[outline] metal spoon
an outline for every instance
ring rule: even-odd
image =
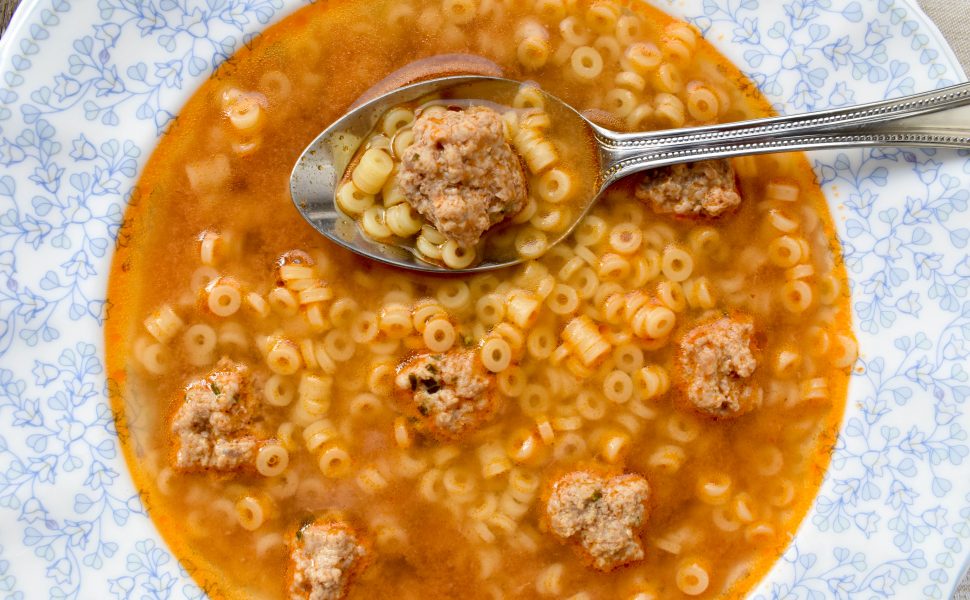
[[[547,105],[558,104],[567,107],[557,117],[569,119],[568,127],[578,131],[589,130],[595,143],[588,146],[600,168],[599,192],[589,198],[571,226],[557,239],[551,240],[550,247],[567,237],[607,187],[630,174],[671,164],[766,153],[854,147],[888,146],[970,148],[970,82],[933,91],[869,104],[789,116],[689,128],[638,133],[617,133],[594,124],[556,97],[543,92]],[[335,207],[335,189],[360,141],[353,147],[337,148],[350,133],[353,140],[364,140],[384,113],[393,107],[435,94],[487,83],[492,90],[518,91],[521,82],[498,78],[458,76],[426,81],[392,91],[360,106],[332,124],[311,143],[297,161],[290,178],[291,196],[298,210],[315,229],[343,247],[377,261],[410,270],[439,273],[465,273],[486,271],[513,265],[524,259],[484,263],[459,271],[422,261],[405,249],[373,241],[362,234],[354,221]]]

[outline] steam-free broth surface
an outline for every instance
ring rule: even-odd
[[[733,199],[735,176],[740,205],[679,206],[693,182],[710,186],[704,170],[633,177],[610,190],[569,239],[537,260],[493,274],[432,278],[375,265],[330,244],[302,220],[288,196],[288,175],[301,150],[373,84],[416,59],[447,53],[470,53],[494,61],[507,77],[535,83],[615,128],[654,129],[766,116],[767,104],[750,83],[691,28],[640,2],[421,0],[406,2],[336,0],[304,7],[235,54],[190,100],[156,149],[133,196],[119,240],[109,289],[108,360],[118,424],[130,467],[154,522],[190,574],[213,597],[291,598],[291,550],[306,523],[335,523],[358,537],[367,558],[347,583],[348,598],[660,598],[741,596],[757,582],[785,548],[817,492],[843,412],[849,369],[855,358],[845,277],[826,204],[804,156],[784,155],[740,159],[716,168],[724,198]],[[628,484],[644,513],[623,515],[634,530],[622,564],[599,569],[586,547],[549,522],[555,483],[593,477],[608,495]],[[179,460],[178,423],[191,401],[228,401],[237,436],[250,436],[252,454],[235,446],[240,468],[197,468]],[[752,354],[748,364],[730,367],[724,403],[703,404],[686,345],[709,338]],[[444,378],[424,382],[429,363],[460,369],[466,356],[482,386],[455,393],[471,412],[435,422]],[[250,377],[252,388],[227,397],[225,375],[206,376],[228,364]],[[587,501],[594,508],[609,499],[598,490]]]

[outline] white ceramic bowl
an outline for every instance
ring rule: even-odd
[[[101,0],[97,1],[25,0],[0,46],[0,595],[4,598],[196,598],[202,594],[168,551],[144,511],[120,453],[106,392],[102,331],[110,257],[128,193],[164,126],[213,68],[249,38],[302,5],[297,0]],[[830,201],[844,247],[862,356],[852,384],[844,425],[827,478],[795,541],[753,595],[760,598],[948,597],[970,555],[970,472],[968,465],[970,318],[968,238],[970,234],[970,163],[965,152],[868,150],[814,154],[813,163]],[[959,65],[933,25],[909,0],[661,0],[660,6],[701,26],[709,40],[751,76],[781,111],[792,112],[869,101],[937,87],[965,79]]]

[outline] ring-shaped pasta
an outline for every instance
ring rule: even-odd
[[[351,216],[358,216],[375,203],[375,195],[366,193],[357,188],[352,182],[345,182],[339,187],[335,198],[338,208],[345,213]]]
[[[289,77],[282,72],[273,70],[263,73],[260,78],[258,88],[268,99],[272,104],[277,105],[288,99],[292,91],[292,83]]]
[[[683,102],[676,96],[670,93],[662,93],[655,96],[652,116],[655,122],[668,128],[678,128],[683,126],[686,122],[686,116]]]
[[[451,349],[455,342],[457,335],[454,326],[445,318],[437,318],[428,322],[423,333],[423,340],[426,347],[433,352],[443,353]]]
[[[795,314],[800,314],[806,311],[811,305],[813,301],[813,292],[811,286],[806,282],[799,280],[785,282],[781,289],[781,305],[788,311]]]
[[[518,396],[519,406],[525,414],[536,417],[540,416],[546,413],[551,406],[551,398],[548,390],[537,384],[527,384]]]
[[[338,444],[333,444],[324,451],[320,456],[318,463],[319,468],[325,477],[332,478],[341,478],[349,474],[352,464],[351,457],[348,451],[342,446]]]
[[[689,278],[693,271],[694,265],[693,257],[687,251],[675,246],[668,246],[663,252],[661,260],[661,269],[665,277],[671,281],[676,282],[682,282]]]
[[[536,0],[533,9],[538,16],[545,21],[554,23],[562,20],[566,14],[566,8],[564,0]]]
[[[354,318],[350,328],[350,333],[353,340],[357,343],[367,343],[373,341],[380,332],[377,315],[370,311],[363,311]]]
[[[436,297],[443,307],[448,310],[453,311],[463,310],[469,307],[471,302],[471,293],[469,287],[465,282],[457,280],[450,280],[439,287]]]
[[[726,473],[718,471],[703,476],[697,479],[695,490],[697,497],[706,504],[713,505],[721,505],[726,503],[730,497],[732,489],[732,478]]]
[[[362,213],[361,220],[361,226],[365,234],[372,239],[380,240],[390,238],[392,233],[386,221],[386,212],[384,207],[380,206],[371,206]]]
[[[612,370],[606,377],[603,382],[603,392],[606,398],[612,402],[619,404],[626,403],[632,396],[634,389],[633,381],[629,374],[621,370]]]
[[[695,560],[687,560],[678,565],[675,576],[675,581],[678,589],[683,593],[687,595],[694,596],[702,594],[708,589],[710,581],[710,577],[708,569],[699,561]]]
[[[261,503],[255,498],[251,496],[245,496],[234,504],[237,521],[241,527],[249,531],[254,531],[261,527],[265,519],[265,512]]]
[[[605,236],[608,230],[608,225],[604,219],[595,215],[587,215],[579,224],[573,234],[577,243],[583,246],[590,246],[595,245],[601,241]]]
[[[573,177],[567,172],[558,168],[553,168],[548,171],[539,178],[536,188],[536,192],[541,200],[546,202],[555,204],[564,202],[571,198],[575,190],[575,185]]]
[[[257,453],[255,464],[258,473],[265,477],[275,477],[281,475],[287,468],[289,461],[289,454],[286,448],[282,445],[278,443],[270,443],[262,445]]]
[[[419,232],[425,223],[424,219],[415,211],[413,207],[406,203],[401,203],[387,208],[384,214],[384,223],[391,233],[397,236],[405,238],[410,238]]]
[[[441,259],[444,264],[451,269],[463,269],[467,268],[475,261],[476,255],[474,248],[467,248],[460,245],[455,240],[448,240],[441,248]]]
[[[701,122],[709,122],[714,120],[718,116],[720,107],[717,96],[708,88],[701,86],[694,87],[688,86],[686,102],[687,111],[694,120]]]
[[[333,329],[324,336],[324,347],[328,355],[334,360],[338,362],[345,362],[354,356],[356,349],[356,345],[353,339],[348,333],[341,329]]]
[[[582,46],[587,44],[591,38],[591,34],[581,20],[575,16],[568,16],[560,22],[559,29],[561,36],[568,46]]]
[[[599,51],[592,47],[588,46],[580,46],[573,51],[570,61],[572,71],[580,80],[587,81],[594,81],[603,71],[604,65],[604,61]]]
[[[686,296],[680,283],[669,281],[662,281],[657,284],[657,297],[664,306],[675,312],[683,312],[686,308]]]
[[[216,332],[211,326],[204,324],[195,324],[186,329],[183,335],[183,341],[186,351],[191,354],[201,355],[210,354],[215,350],[218,338]]]
[[[364,152],[351,174],[351,180],[356,188],[365,194],[373,196],[381,191],[394,169],[394,162],[390,155],[383,149],[376,147],[372,147]]]
[[[641,75],[647,75],[660,66],[663,58],[662,53],[656,45],[648,42],[641,42],[630,45],[627,49],[625,55],[626,61],[633,70]]]
[[[497,373],[503,371],[510,366],[512,359],[512,350],[509,344],[506,340],[499,337],[492,337],[483,342],[480,352],[482,363],[490,372]]]
[[[592,45],[603,56],[605,64],[611,64],[615,63],[620,59],[622,51],[621,45],[614,35],[601,35],[595,39]]]
[[[621,254],[632,254],[636,252],[640,249],[643,240],[642,231],[638,225],[624,220],[620,220],[622,221],[611,229],[609,239],[611,248],[615,251]]]
[[[604,35],[611,34],[615,31],[619,15],[619,10],[613,3],[605,0],[595,0],[586,11],[585,17],[585,21],[589,28],[595,32]]]
[[[476,16],[477,9],[475,0],[444,0],[442,6],[442,10],[446,19],[451,22],[458,25],[464,25],[470,23]]]
[[[619,118],[623,119],[630,115],[638,105],[638,100],[634,92],[628,89],[620,88],[614,88],[608,92],[604,98],[604,104],[607,110]]]
[[[530,221],[531,225],[540,231],[552,233],[557,233],[564,232],[572,223],[571,212],[568,207],[550,206],[543,206]]]
[[[525,389],[527,382],[524,372],[521,367],[515,366],[510,367],[497,374],[497,384],[500,391],[507,397],[514,398],[520,396]]]
[[[606,403],[600,395],[587,391],[582,391],[577,397],[575,405],[577,411],[581,417],[587,420],[593,421],[601,419],[605,416],[608,408]]]
[[[408,127],[414,123],[415,119],[415,115],[413,111],[404,107],[396,107],[387,112],[382,120],[382,130],[385,135],[391,138],[400,131]]]
[[[517,109],[531,109],[544,110],[545,106],[545,98],[543,92],[535,85],[524,85],[519,88],[513,100],[513,107]]]
[[[789,268],[799,263],[802,259],[802,249],[797,239],[787,235],[783,235],[772,240],[769,244],[767,250],[768,259],[774,266],[782,268]]]
[[[214,285],[210,285],[207,290],[207,306],[214,315],[221,317],[228,317],[233,315],[240,309],[242,302],[242,294],[238,286],[230,283],[219,283],[217,279]]]
[[[638,16],[630,14],[626,14],[618,19],[616,27],[616,35],[619,42],[626,46],[634,43],[642,36],[642,25]]]
[[[631,374],[642,368],[644,364],[644,353],[638,346],[632,343],[626,343],[615,348],[612,355],[614,363],[618,369]]]
[[[546,304],[552,312],[558,315],[570,315],[577,311],[579,307],[579,298],[578,294],[574,288],[565,284],[556,284],[553,289],[551,294],[547,297]]]
[[[294,375],[303,365],[301,353],[297,345],[290,341],[285,339],[278,339],[273,341],[266,355],[266,362],[272,372],[281,375]]]
[[[544,233],[534,228],[529,227],[517,234],[514,241],[516,252],[522,257],[528,259],[533,259],[538,258],[544,254],[549,247],[548,238]]]
[[[518,44],[516,55],[519,62],[526,70],[538,70],[545,66],[549,59],[551,54],[551,48],[547,40],[537,37],[527,37]]]
[[[506,304],[503,297],[496,293],[488,293],[479,297],[476,303],[476,316],[479,321],[486,326],[491,326],[500,322],[504,319],[506,312]]]
[[[296,396],[296,388],[291,380],[278,374],[274,374],[266,380],[263,390],[263,396],[267,403],[271,405],[280,407],[287,406],[292,403]]]

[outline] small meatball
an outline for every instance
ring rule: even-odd
[[[496,406],[491,390],[494,377],[484,369],[477,352],[472,350],[460,350],[445,354],[419,355],[401,365],[396,380],[397,387],[410,395],[410,399],[424,423],[433,434],[444,439],[456,439],[482,424],[494,413]]]
[[[669,214],[686,218],[714,218],[730,212],[740,205],[741,200],[734,170],[729,161],[725,159],[718,159],[663,167],[649,171],[636,190],[636,196],[642,201],[649,203],[657,214]]]
[[[254,425],[258,402],[253,393],[252,379],[248,367],[223,357],[205,378],[190,383],[186,388],[184,401],[175,413],[171,426],[176,448],[174,458],[174,468],[184,471],[211,470],[226,472],[240,469],[253,464],[259,444]]]
[[[567,474],[555,482],[546,505],[546,515],[551,531],[562,539],[576,543],[595,569],[608,571],[643,558],[644,551],[639,538],[639,530],[643,525],[648,514],[647,502],[651,493],[646,479],[636,473],[607,477],[583,471],[576,471]]]
[[[692,408],[704,414],[717,418],[729,418],[742,415],[756,406],[761,398],[749,379],[758,365],[752,347],[753,324],[749,321],[733,317],[723,317],[712,322],[695,327],[681,339],[676,359],[677,377],[686,400]]]
[[[338,600],[345,598],[353,579],[366,565],[370,553],[358,538],[353,528],[343,522],[322,522],[318,521],[306,525],[298,531],[292,544],[290,558],[291,579],[289,594],[290,600]]]
[[[423,114],[416,119],[413,129],[415,141],[406,151],[399,177],[400,186],[407,201],[443,234],[463,247],[473,247],[488,228],[521,211],[527,201],[527,188],[521,162],[505,138],[503,122],[499,114],[490,108],[472,107],[465,110]]]

